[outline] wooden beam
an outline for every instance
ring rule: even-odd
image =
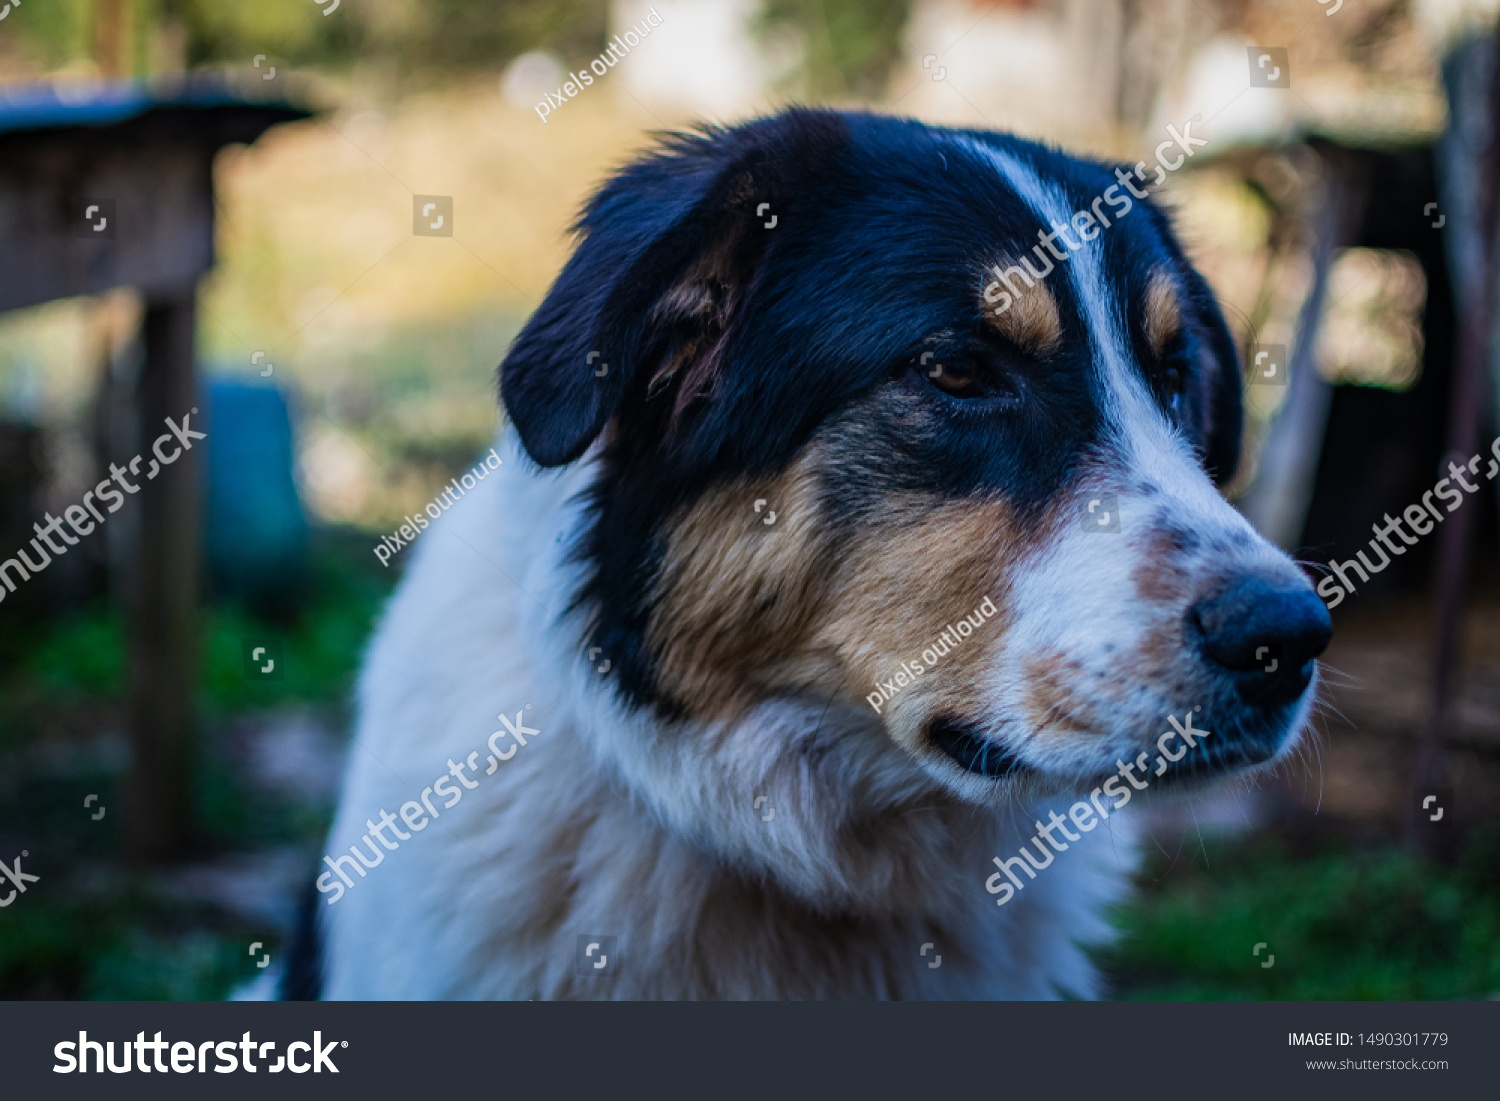
[[[27,159],[0,164],[0,236],[8,260],[0,276],[0,310],[19,308],[58,298],[97,293],[120,286],[135,286],[148,296],[174,293],[194,283],[212,264],[213,209],[208,157],[193,147],[168,145],[127,149],[58,138],[54,143],[38,141],[22,153]]]
[[[253,141],[270,125],[304,116],[301,111],[269,104],[199,108],[169,104],[146,105],[119,121],[107,122],[95,116],[117,109],[106,105],[59,108],[43,121],[35,117],[40,108],[0,106],[0,257],[0,311],[23,308],[60,298],[92,294],[131,285],[150,298],[174,296],[206,274],[213,261],[214,219],[212,165],[215,151],[225,143]],[[30,120],[24,129],[15,129],[17,114]]]

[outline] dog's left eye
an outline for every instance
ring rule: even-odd
[[[1174,416],[1182,412],[1186,403],[1186,395],[1190,382],[1191,352],[1180,334],[1165,351],[1155,372],[1156,384],[1164,402]]]
[[[1164,373],[1163,380],[1163,387],[1167,396],[1170,407],[1173,413],[1180,412],[1185,388],[1185,374],[1179,366],[1170,365]]]

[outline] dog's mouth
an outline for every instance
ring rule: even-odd
[[[1019,758],[983,735],[971,724],[948,717],[939,717],[930,724],[927,734],[933,744],[952,760],[967,771],[983,776],[995,778],[1022,774],[1031,770]]]
[[[1127,779],[1126,762],[1134,790],[1143,790],[1141,783],[1157,788],[1193,789],[1218,778],[1256,768],[1277,757],[1296,736],[1295,708],[1283,707],[1271,712],[1222,706],[1209,709],[1194,708],[1183,712],[1187,730],[1176,720],[1175,746],[1163,747],[1161,738],[1136,745],[1136,754],[1094,773],[1097,764],[1078,777],[1085,789],[1106,783],[1113,775]],[[991,779],[1040,777],[1043,770],[1028,763],[979,724],[951,713],[931,717],[924,728],[925,740],[964,771]],[[1211,728],[1205,730],[1204,717],[1212,713]]]

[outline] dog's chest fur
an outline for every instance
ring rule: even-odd
[[[891,758],[843,756],[841,740],[802,761],[799,776],[778,778],[776,761],[759,766],[775,814],[769,823],[735,779],[702,767],[708,741],[725,760],[764,751],[727,730],[668,728],[619,707],[564,611],[577,578],[562,556],[578,514],[571,499],[590,475],[588,462],[559,475],[527,473],[517,450],[502,447],[506,463],[424,534],[372,647],[360,688],[360,722],[329,854],[347,853],[366,831],[365,821],[413,800],[455,761],[481,749],[477,788],[392,852],[331,907],[320,898],[327,998],[685,998],[1042,997],[1096,994],[1094,976],[1079,944],[1106,934],[1097,916],[1122,886],[1131,856],[1127,816],[1063,853],[1003,910],[983,888],[995,855],[1015,854],[1047,808],[1016,805],[995,814],[915,792],[888,812],[814,805],[816,793],[844,785],[887,798],[900,766]],[[483,773],[484,746],[500,715],[519,712],[540,732],[490,776]],[[576,963],[577,937],[614,936],[618,969],[610,978],[582,974]],[[798,723],[798,714],[767,712],[766,722]],[[620,767],[638,751],[654,763]]]

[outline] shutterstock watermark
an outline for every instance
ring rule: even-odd
[[[449,810],[457,806],[466,791],[479,787],[478,779],[470,779],[468,773],[478,776],[478,759],[482,750],[476,750],[461,762],[447,758],[448,771],[422,790],[418,798],[406,801],[398,807],[400,819],[412,833],[404,832],[397,823],[398,819],[381,807],[379,824],[367,817],[367,832],[359,839],[370,849],[368,861],[357,843],[348,850],[351,855],[322,858],[331,870],[321,874],[316,881],[318,892],[333,895],[327,901],[330,906],[356,885],[344,869],[345,864],[361,878],[367,877],[367,870],[383,864],[386,851],[393,851],[442,815],[430,798],[435,794],[443,799],[442,809]],[[509,761],[527,742],[527,735],[538,735],[541,731],[525,726],[523,711],[517,711],[514,723],[503,714],[497,716],[504,727],[489,736],[486,776],[494,774],[502,762]],[[502,751],[498,743],[508,735],[515,744]],[[389,828],[395,840],[384,834]],[[451,785],[450,778],[462,787]]]
[[[1023,255],[1021,262],[1004,269],[997,264],[991,269],[996,279],[984,288],[984,298],[997,316],[1005,313],[1024,292],[1011,281],[1018,276],[1029,290],[1054,270],[1053,260],[1065,261],[1086,242],[1096,240],[1102,231],[1129,214],[1134,207],[1133,199],[1145,199],[1150,192],[1136,187],[1135,182],[1160,185],[1168,173],[1177,170],[1202,147],[1208,145],[1208,139],[1192,137],[1191,129],[1198,116],[1193,116],[1180,131],[1172,123],[1167,126],[1168,138],[1155,148],[1154,179],[1148,180],[1146,162],[1141,160],[1129,174],[1122,168],[1115,168],[1116,184],[1110,186],[1087,207],[1074,213],[1067,224],[1051,221],[1052,232],[1038,231],[1039,244],[1031,250],[1045,267],[1033,269],[1029,257]],[[1180,150],[1172,160],[1164,155],[1175,146]],[[1070,227],[1081,238],[1077,243],[1067,234]],[[1101,207],[1106,205],[1114,215],[1113,223]],[[1061,251],[1055,243],[1059,238],[1069,251]],[[1121,193],[1122,186],[1129,194]]]
[[[991,874],[985,885],[989,894],[1001,894],[996,906],[1004,906],[1025,884],[1010,870],[1016,866],[1034,881],[1037,872],[1052,865],[1055,853],[1068,850],[1068,841],[1079,841],[1084,832],[1090,832],[1109,816],[1109,810],[1119,811],[1128,804],[1134,791],[1146,790],[1151,777],[1161,777],[1171,764],[1181,759],[1200,739],[1209,737],[1213,732],[1192,727],[1193,717],[1202,708],[1194,707],[1180,724],[1175,716],[1168,716],[1171,729],[1158,736],[1155,772],[1148,772],[1150,751],[1145,749],[1130,763],[1117,759],[1117,774],[1093,789],[1087,800],[1078,800],[1069,808],[1066,820],[1050,809],[1048,823],[1035,822],[1037,832],[1031,840],[1040,855],[1034,858],[1029,848],[1022,846],[1019,855],[1002,861],[998,856],[992,859],[1001,871]],[[1175,738],[1187,743],[1172,753],[1167,744]],[[1099,799],[1101,793],[1112,800],[1108,811]],[[1065,841],[1058,841],[1053,835],[1054,830],[1061,831]],[[1068,829],[1068,820],[1081,832],[1075,834]],[[1143,779],[1135,778],[1138,769]]]
[[[107,513],[111,515],[123,506],[125,498],[120,489],[131,495],[138,493],[142,487],[130,481],[126,474],[140,478],[139,466],[149,456],[137,454],[126,467],[110,464],[110,476],[84,494],[81,505],[75,504],[63,509],[63,518],[56,518],[45,512],[46,524],[33,523],[37,536],[29,542],[40,562],[34,562],[23,547],[12,557],[0,562],[0,602],[17,587],[13,574],[25,581],[46,568],[54,555],[59,557],[105,522],[106,515],[98,509],[95,499],[105,504]],[[190,418],[199,411],[194,407],[179,425],[169,417],[164,420],[169,430],[153,441],[145,480],[154,480],[164,468],[176,462],[184,452],[192,449],[192,441],[207,438],[207,434],[190,429]],[[70,536],[62,527],[64,520],[74,534]],[[62,546],[53,540],[53,535],[62,540]]]
[[[4,889],[6,881],[14,885],[14,889],[9,891],[0,901],[0,907],[8,907],[14,902],[19,894],[23,894],[27,891],[26,882],[39,882],[40,877],[23,872],[21,868],[21,857],[30,855],[28,850],[24,850],[14,860],[13,868],[0,861],[0,889]],[[98,817],[102,817],[103,813],[102,809]]]
[[[1330,561],[1327,567],[1333,572],[1318,583],[1315,589],[1330,610],[1356,591],[1355,583],[1348,578],[1351,571],[1358,574],[1360,583],[1368,583],[1371,576],[1383,571],[1394,558],[1402,555],[1464,502],[1465,495],[1478,492],[1477,477],[1474,484],[1465,475],[1476,475],[1484,458],[1482,454],[1471,457],[1467,464],[1448,463],[1449,477],[1441,479],[1421,497],[1421,503],[1406,506],[1400,518],[1392,518],[1388,513],[1383,516],[1384,526],[1377,522],[1371,526],[1375,536],[1367,545],[1379,560],[1378,564],[1366,558],[1363,549],[1354,558],[1341,563]],[[1484,477],[1486,481],[1492,481],[1500,471],[1500,436],[1491,443],[1491,456]],[[1433,502],[1434,496],[1447,505],[1441,512]],[[1409,536],[1402,524],[1403,519],[1416,535]],[[1398,537],[1404,546],[1392,541],[1392,535]]]
[[[877,691],[867,695],[867,701],[877,713],[881,714],[881,705],[889,702],[898,692],[924,673],[924,669],[934,668],[940,659],[961,641],[967,638],[998,610],[989,596],[978,608],[955,626],[950,624],[935,643],[921,652],[921,660],[914,658],[909,662],[903,661],[901,671],[885,682],[877,681]]]

